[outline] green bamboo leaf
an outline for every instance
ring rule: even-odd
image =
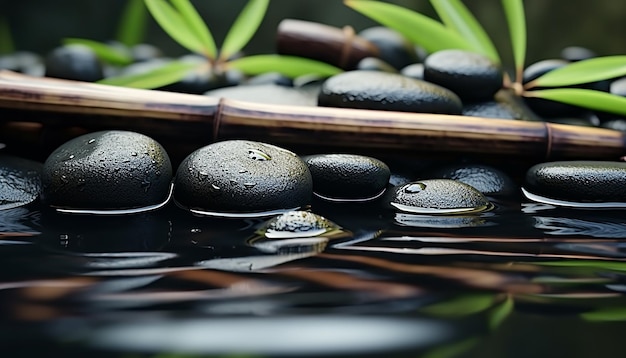
[[[475,52],[485,55],[497,63],[501,62],[498,54],[493,43],[481,25],[465,5],[459,0],[431,0],[432,5],[443,22],[446,26],[455,30],[460,35],[465,38],[468,43],[472,46]]]
[[[558,261],[540,261],[533,263],[537,265],[559,267],[589,268],[593,269],[597,269],[613,271],[626,271],[626,262],[611,261],[595,260],[560,260]]]
[[[147,12],[143,0],[128,0],[122,13],[120,22],[118,26],[116,39],[120,42],[129,47],[136,45],[143,41],[145,34],[147,18]]]
[[[7,20],[4,16],[0,16],[0,54],[9,54],[14,52],[15,50],[11,33],[9,24]]]
[[[128,87],[146,89],[152,89],[157,88],[177,82],[186,76],[191,71],[198,68],[198,63],[190,63],[178,61],[173,61],[163,66],[147,72],[133,75],[112,77],[104,79],[97,82],[103,84]]]
[[[483,311],[491,307],[494,303],[494,295],[488,294],[468,294],[445,301],[436,303],[423,307],[421,311],[428,314],[439,317],[453,318],[458,317],[463,317]]]
[[[626,97],[623,97],[604,92],[593,90],[573,88],[561,88],[557,89],[551,89],[528,91],[524,92],[524,96],[529,97],[536,97],[551,100],[582,107],[593,110],[608,112],[621,115],[626,115]]]
[[[516,72],[516,81],[521,83],[522,79],[526,53],[527,39],[525,13],[523,2],[522,0],[501,0],[506,16],[509,29],[515,64]]]
[[[181,14],[177,11],[164,0],[145,0],[146,5],[151,14],[164,31],[178,43],[182,46],[195,53],[204,54],[205,48],[204,44],[201,39],[198,38],[195,33],[185,21]]]
[[[489,314],[489,327],[493,330],[497,329],[504,321],[513,311],[514,307],[514,301],[510,295],[504,301],[492,309]]]
[[[260,25],[265,15],[270,0],[250,0],[241,12],[231,27],[225,38],[224,42],[221,48],[220,59],[223,60],[227,60],[243,48],[250,40]]]
[[[342,72],[343,70],[323,62],[313,60],[294,56],[272,55],[257,55],[244,57],[227,62],[226,67],[237,69],[248,75],[254,75],[269,72],[278,72],[288,77],[293,78],[303,75],[314,74],[323,77],[328,77]]]
[[[472,46],[461,36],[455,31],[446,27],[441,23],[421,14],[394,4],[373,1],[351,0],[345,0],[344,3],[348,6],[366,16],[400,33],[412,42],[421,46],[427,51],[431,53],[445,49],[461,49],[471,51],[473,50]]]
[[[621,306],[617,307],[609,307],[599,308],[593,311],[583,313],[581,316],[584,320],[589,321],[598,322],[621,321],[626,321],[626,307]]]
[[[67,38],[63,40],[63,44],[79,44],[90,48],[100,60],[110,64],[123,66],[132,63],[133,60],[131,55],[127,52],[115,47],[95,41],[87,39],[73,38]]]
[[[626,55],[620,55],[618,56],[610,56],[594,58],[572,63],[557,69],[550,71],[528,84],[527,88],[531,88],[535,86],[558,87],[586,83],[615,78],[626,75]]]
[[[210,59],[215,59],[217,56],[217,50],[214,39],[209,29],[204,21],[189,0],[171,0],[172,3],[179,12],[183,19],[189,27],[189,28],[202,43],[203,50],[201,53]]]

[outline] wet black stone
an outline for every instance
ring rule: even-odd
[[[503,103],[492,100],[491,101],[477,102],[467,104],[463,106],[462,114],[468,116],[472,116],[486,118],[509,119],[514,120],[523,118],[524,114],[518,109],[506,103]]]
[[[272,84],[260,84],[258,85],[250,85],[222,88],[206,92],[204,94],[211,97],[222,98],[226,98],[251,102],[270,104],[292,105],[303,106],[315,106],[317,101],[317,89],[312,91],[307,89],[301,88],[287,87],[282,85]]]
[[[83,135],[69,141],[57,148],[46,160],[43,173],[44,199],[49,206],[67,209],[86,209],[109,210],[141,208],[162,203],[168,198],[172,177],[172,168],[169,157],[161,145],[149,137],[138,133],[126,131],[101,131]]]
[[[626,162],[596,161],[561,161],[559,162],[549,162],[535,165],[527,171],[524,189],[533,194],[554,199],[573,202],[626,202]]]
[[[214,143],[199,149],[188,156],[179,166],[175,181],[175,200],[181,207],[218,216],[229,214],[250,214],[298,208],[309,205],[312,193],[312,182],[311,175],[305,163],[295,154],[282,148],[259,142],[239,140],[233,140]]]
[[[74,44],[72,45],[66,45],[55,49],[45,57],[45,76],[50,77],[81,81],[94,82],[103,78],[103,68],[101,63],[93,51],[88,47],[81,45]]]
[[[425,80],[447,88],[454,92],[464,101],[479,101],[492,99],[495,93],[502,88],[503,82],[503,73],[499,65],[485,56],[478,54],[461,50],[451,49],[436,52],[427,57],[424,63],[424,78]]]
[[[323,197],[334,199],[366,199],[374,197],[382,192],[388,184],[390,176],[390,168],[383,162],[374,158],[360,155],[346,154],[321,154],[303,157],[303,159],[309,168],[313,179],[313,189],[315,193]]]
[[[428,173],[429,177],[456,180],[464,183],[470,185],[485,195],[492,196],[508,196],[520,193],[519,189],[513,180],[504,172],[496,168],[487,165],[477,164],[454,164],[448,165],[435,169]]]
[[[397,74],[374,71],[349,71],[334,76],[325,81],[318,98],[319,106],[397,111],[448,114],[461,114],[462,103],[458,96],[451,91],[435,84],[410,78]]]
[[[418,213],[447,214],[475,212],[483,211],[489,208],[491,204],[481,192],[469,185],[456,180],[444,179],[430,179],[411,182],[394,188],[385,199],[393,209],[406,212]]]
[[[408,41],[399,33],[389,28],[382,26],[374,26],[361,31],[358,35],[374,44],[379,51],[379,58],[395,68],[396,70],[418,61],[418,57],[412,44]]]
[[[40,197],[42,185],[41,180],[42,164],[38,162],[33,161],[8,155],[0,155],[0,210],[10,209],[29,204],[35,201]]]

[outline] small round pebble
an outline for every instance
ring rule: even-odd
[[[268,221],[260,231],[265,237],[274,239],[277,238],[291,238],[314,237],[339,229],[338,225],[319,215],[306,211],[289,211],[274,218]]]
[[[309,204],[312,194],[312,178],[307,166],[297,155],[283,148],[260,142],[240,140],[231,140],[214,143],[196,150],[183,160],[178,169],[175,181],[175,199],[178,205],[200,215],[231,217],[256,217],[276,215],[278,213],[303,207]]]
[[[626,207],[626,162],[596,161],[560,161],[537,164],[527,171],[523,192],[531,200],[562,206],[589,207]]]
[[[394,188],[389,197],[388,201],[391,207],[397,210],[404,212],[420,214],[461,214],[484,211],[491,208],[491,204],[487,198],[479,191],[470,185],[455,180],[445,179],[431,179],[427,180],[416,181]]]
[[[55,49],[45,57],[45,76],[64,79],[92,82],[98,81],[104,77],[102,64],[98,58],[92,50],[85,46],[76,44],[72,44],[59,47]]]
[[[111,130],[91,133],[74,138],[57,148],[45,161],[43,172],[44,200],[48,205],[64,211],[101,214],[115,213],[121,210],[130,213],[154,209],[167,202],[171,190],[172,170],[171,162],[164,148],[152,138],[136,132]]]
[[[385,190],[390,178],[390,169],[384,162],[372,157],[350,154],[321,154],[303,157],[312,175],[314,193],[320,197],[330,200],[366,200],[376,198]]]
[[[500,170],[491,166],[479,164],[457,164],[455,165],[449,165],[438,168],[430,172],[429,175],[436,178],[449,179],[456,180],[464,183],[470,185],[485,195],[492,196],[506,196],[515,194],[519,192],[519,188],[515,183],[507,174]]]
[[[40,197],[42,185],[41,180],[42,164],[37,162],[8,155],[0,155],[0,210],[10,209],[29,204],[35,201]]]
[[[450,89],[460,97],[463,101],[479,101],[492,99],[495,93],[503,87],[503,72],[499,65],[487,57],[479,54],[467,51],[454,49],[449,49],[436,52],[427,57],[424,63],[424,79],[428,81]]]
[[[462,107],[461,99],[451,91],[435,84],[407,77],[399,74],[376,71],[357,71],[345,72],[331,77],[325,81],[318,97],[319,106],[381,110],[445,114],[460,114]]]

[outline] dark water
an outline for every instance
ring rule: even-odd
[[[393,357],[595,357],[618,356],[622,350],[626,319],[626,224],[623,211],[566,210],[519,199],[495,202],[496,209],[476,216],[444,217],[398,214],[382,209],[380,203],[345,204],[314,201],[311,210],[340,225],[342,229],[319,238],[270,240],[259,231],[265,219],[220,219],[196,217],[173,206],[155,213],[113,218],[61,215],[33,206],[0,211],[0,347],[11,356],[176,357],[360,356]]]

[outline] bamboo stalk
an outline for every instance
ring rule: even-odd
[[[188,144],[190,140],[198,140],[207,145],[210,141],[236,138],[262,141],[279,145],[289,144],[376,151],[382,154],[399,151],[407,154],[428,153],[468,153],[486,155],[501,155],[534,160],[557,159],[597,159],[616,160],[626,153],[626,134],[613,130],[538,122],[505,120],[475,117],[336,108],[271,105],[148,90],[141,90],[70,81],[31,77],[0,70],[0,110],[2,120],[15,121],[31,121],[58,125],[137,130],[149,134],[158,133]],[[62,115],[50,116],[50,111]]]

